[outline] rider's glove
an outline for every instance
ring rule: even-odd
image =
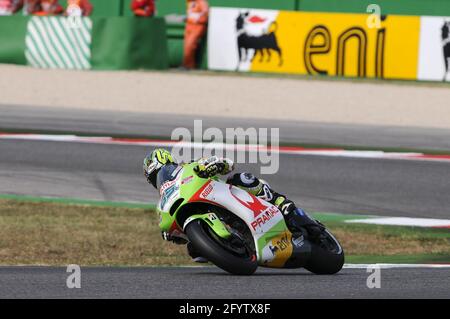
[[[162,238],[166,241],[171,241],[176,244],[180,245],[185,244],[187,244],[188,241],[180,237],[170,235],[170,233],[166,232],[162,232]]]
[[[278,196],[280,197],[276,198],[275,203],[274,203],[280,210],[285,216],[288,215],[293,212],[296,208],[294,202],[282,196]]]
[[[216,156],[206,159],[202,159],[198,161],[198,165],[194,168],[194,172],[201,178],[207,178],[212,177],[218,174],[224,175],[227,174],[233,170],[234,163],[228,159],[220,159]]]
[[[200,164],[195,167],[194,171],[199,177],[204,178],[212,177],[220,173],[220,172],[223,168],[223,164],[221,163],[210,163],[212,164],[204,165]]]

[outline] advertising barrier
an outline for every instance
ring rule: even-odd
[[[248,72],[265,72],[356,77],[417,80],[438,80],[442,81],[449,68],[445,61],[450,61],[450,22],[446,22],[445,18],[391,15],[381,16],[377,19],[367,14],[324,13],[228,8],[211,8],[208,35],[208,68],[214,70],[224,70]]]
[[[420,44],[418,73],[417,80],[438,81],[450,81],[450,74],[449,70],[450,66],[450,17],[433,17],[423,16],[421,19]]]
[[[91,52],[90,48],[91,44],[92,22],[91,18],[79,18],[72,20],[64,18],[52,17],[33,17],[29,19],[25,41],[26,45],[25,55],[27,60],[27,64],[39,68],[84,69],[91,69]]]
[[[168,47],[166,33],[166,25],[163,18],[141,19],[137,19],[133,17],[113,17],[111,18],[93,18],[92,41],[91,49],[92,51],[92,58],[91,60],[93,69],[121,69],[125,70],[140,69],[156,69],[161,70],[169,68]]]
[[[95,17],[91,18],[43,17],[0,17],[0,28],[9,32],[0,32],[0,63],[10,63],[26,65],[41,68],[77,69],[77,70],[100,69],[122,70],[141,69],[167,69],[169,65],[165,22],[163,18],[143,19],[136,19],[132,17],[117,17],[107,18]]]
[[[26,32],[28,19],[23,17],[18,17],[2,16],[0,19],[0,63],[4,63],[19,64],[23,65],[26,64],[25,51],[25,41],[24,41]]]

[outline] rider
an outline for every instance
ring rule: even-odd
[[[312,219],[301,209],[296,207],[293,201],[289,200],[286,196],[276,192],[264,181],[249,173],[237,173],[227,178],[227,183],[231,184],[245,190],[259,198],[269,202],[279,208],[283,215],[290,231],[294,233],[301,232],[305,228],[310,238],[320,237],[325,227],[319,222]],[[156,149],[145,157],[143,165],[144,174],[148,182],[156,188],[160,183],[174,172],[179,165],[174,160],[170,152],[164,149]],[[209,158],[203,158],[197,161],[198,165],[193,169],[199,177],[206,178],[218,175],[226,175],[233,171],[234,167],[234,163],[229,159],[213,156]],[[182,239],[173,237],[166,233],[162,233],[163,237],[166,240],[181,244],[187,243]],[[188,242],[188,252],[194,260],[200,262],[204,261],[198,256]]]

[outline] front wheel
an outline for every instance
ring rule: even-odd
[[[244,242],[238,243],[232,243],[215,235],[215,234],[203,220],[194,220],[186,226],[185,231],[186,234],[193,246],[202,256],[220,268],[232,274],[239,275],[251,275],[257,270],[257,261],[256,254],[246,247]]]
[[[311,243],[311,255],[309,260],[304,268],[316,274],[324,275],[329,274],[329,275],[334,274],[340,271],[344,264],[344,251],[337,239],[326,229],[323,234],[324,235],[320,243]]]

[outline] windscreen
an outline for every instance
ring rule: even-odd
[[[163,184],[176,178],[177,175],[181,169],[181,167],[175,164],[170,164],[162,167],[158,173],[156,183],[158,191],[159,190]]]

